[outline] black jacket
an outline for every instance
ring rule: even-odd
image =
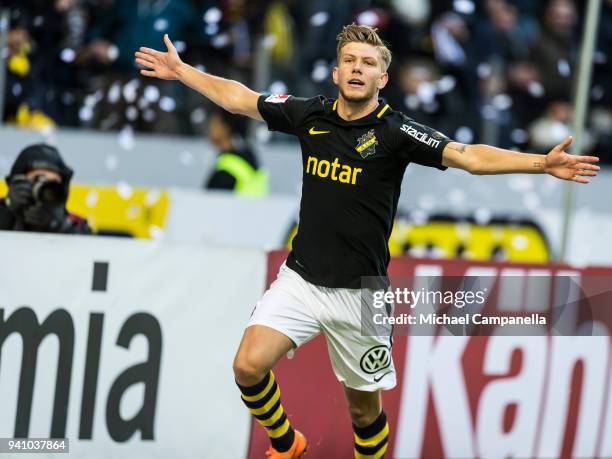
[[[0,199],[0,230],[34,231],[39,231],[28,227],[19,216],[14,215],[12,211],[7,207],[4,199]],[[64,222],[58,230],[57,233],[68,234],[78,234],[87,235],[92,234],[92,231],[84,218],[66,211]]]

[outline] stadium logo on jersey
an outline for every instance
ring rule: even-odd
[[[376,146],[378,142],[373,129],[362,136],[358,138],[357,142],[356,151],[360,153],[361,157],[365,159],[367,157],[375,154]]]
[[[373,374],[391,366],[391,358],[390,349],[384,345],[378,345],[369,349],[363,356],[360,362],[360,366],[363,371],[368,374]]]
[[[288,95],[269,95],[265,100],[265,102],[274,103],[285,103],[286,101],[290,96]]]
[[[404,124],[401,126],[401,130],[410,136],[423,143],[434,148],[438,147],[440,143],[440,140],[437,140],[429,136],[427,133],[419,131],[412,126]],[[442,137],[441,133],[437,133]]]

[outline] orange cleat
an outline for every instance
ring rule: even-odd
[[[266,453],[266,457],[272,459],[297,459],[302,457],[306,453],[308,445],[306,439],[302,433],[296,430],[295,431],[295,435],[293,443],[291,447],[288,451],[284,452],[277,452],[271,445]]]

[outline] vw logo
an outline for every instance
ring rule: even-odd
[[[389,348],[384,345],[380,345],[370,348],[363,356],[360,362],[360,366],[363,371],[368,374],[373,374],[378,372],[383,369],[388,368],[391,364],[391,356]]]

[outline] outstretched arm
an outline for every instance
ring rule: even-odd
[[[502,149],[486,145],[468,145],[455,142],[450,142],[443,151],[443,165],[462,169],[474,174],[483,175],[517,173],[546,173],[561,179],[574,181],[580,183],[590,183],[588,177],[596,176],[600,166],[595,165],[599,158],[592,156],[578,156],[569,154],[564,151],[572,143],[572,137],[567,137],[564,141],[556,146],[546,155],[522,153]]]
[[[169,80],[178,80],[195,90],[226,110],[232,113],[245,115],[258,120],[263,120],[257,108],[257,101],[260,94],[233,80],[229,80],[211,75],[182,62],[174,46],[166,33],[164,40],[168,52],[162,52],[148,48],[142,47],[135,54],[135,62],[147,69],[141,71],[141,75]]]

